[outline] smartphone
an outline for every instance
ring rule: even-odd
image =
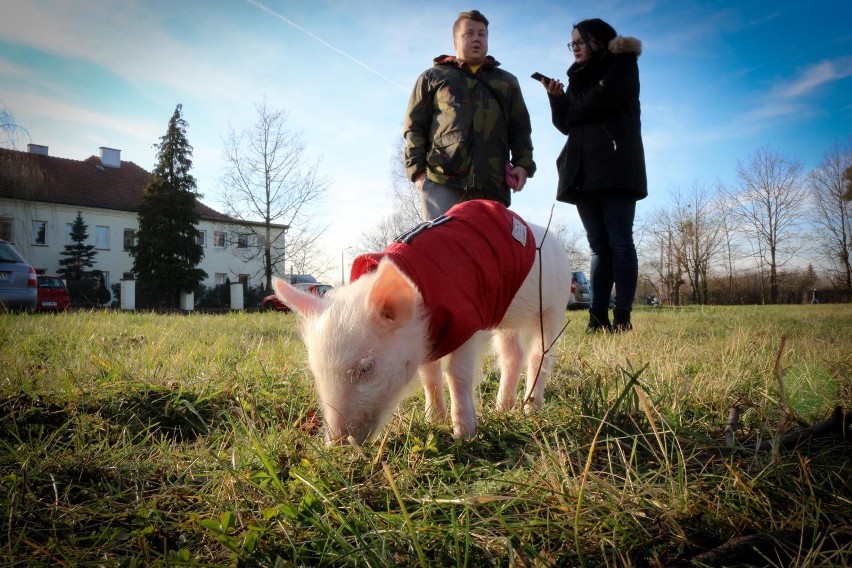
[[[538,72],[534,72],[531,76],[534,80],[541,82],[541,81],[545,81],[549,83],[552,79]]]

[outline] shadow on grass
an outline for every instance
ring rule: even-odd
[[[158,440],[179,443],[191,442],[221,424],[216,418],[234,406],[235,402],[231,397],[220,395],[204,398],[194,394],[166,388],[144,385],[117,395],[110,396],[101,401],[88,401],[84,404],[48,402],[41,398],[22,393],[0,399],[0,438],[9,441],[15,438],[24,440],[34,437],[42,437],[65,427],[71,422],[89,417],[106,422],[132,437],[149,435]]]

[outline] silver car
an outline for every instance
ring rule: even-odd
[[[30,311],[35,309],[37,300],[38,281],[35,269],[26,262],[11,243],[0,239],[0,312],[25,310]]]
[[[574,309],[588,309],[591,304],[591,294],[590,283],[587,279],[585,273],[581,271],[573,271],[572,276],[569,300],[567,307],[569,310]]]

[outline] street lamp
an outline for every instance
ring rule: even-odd
[[[348,250],[353,248],[353,246],[349,246],[341,250],[341,285],[345,285],[344,264],[344,252]]]

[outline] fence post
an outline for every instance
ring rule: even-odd
[[[190,291],[188,292],[184,291],[180,293],[180,309],[183,311],[194,311],[194,292]]]
[[[122,278],[120,281],[120,306],[122,310],[135,311],[135,280],[132,278]]]
[[[230,285],[231,310],[244,310],[244,297],[243,290],[244,286],[242,282],[232,282]]]

